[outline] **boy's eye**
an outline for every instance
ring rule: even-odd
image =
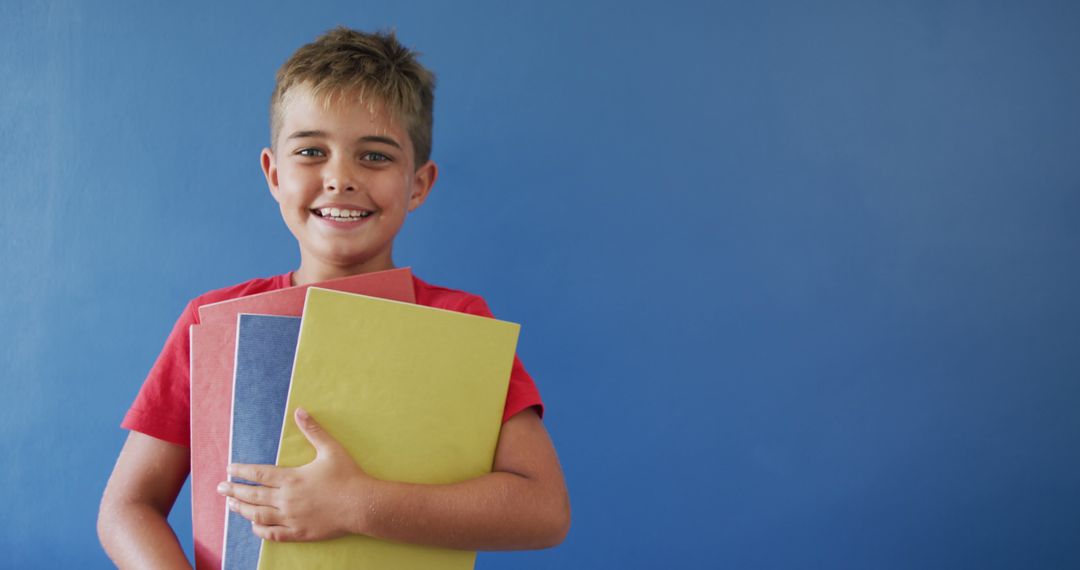
[[[306,157],[321,157],[325,155],[320,149],[314,148],[306,148],[299,150],[296,154]]]
[[[361,158],[366,161],[370,161],[377,162],[387,161],[392,160],[387,155],[377,152],[372,151],[363,154]]]

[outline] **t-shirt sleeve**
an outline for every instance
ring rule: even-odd
[[[541,418],[543,418],[544,406],[537,388],[533,380],[518,357],[515,353],[504,411],[503,419],[504,423],[518,413],[533,406]],[[495,318],[487,304],[482,298],[476,297],[464,307],[463,312],[490,318]]]
[[[197,322],[193,303],[189,302],[175,324],[163,348],[132,405],[121,423],[121,427],[143,433],[162,440],[190,447],[190,344],[189,327]]]

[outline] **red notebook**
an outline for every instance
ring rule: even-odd
[[[308,285],[272,291],[199,307],[200,324],[191,325],[191,473],[192,519],[196,568],[200,570],[221,568],[226,512],[225,501],[216,491],[217,484],[227,478],[232,388],[235,360],[236,320],[240,313],[292,316],[301,316]],[[354,276],[313,284],[323,288],[413,303],[415,299],[411,270],[406,268]]]

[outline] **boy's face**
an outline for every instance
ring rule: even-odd
[[[288,227],[299,242],[303,269],[316,275],[352,274],[393,268],[392,245],[406,215],[424,202],[437,176],[436,165],[430,161],[415,169],[413,148],[407,132],[380,101],[362,103],[350,94],[334,96],[329,105],[313,99],[307,86],[299,86],[289,90],[275,151],[263,149],[261,160],[268,184]]]

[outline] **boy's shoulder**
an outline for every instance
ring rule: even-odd
[[[480,296],[466,291],[439,286],[428,283],[413,275],[415,299],[417,304],[437,308],[491,317],[491,313],[484,299]]]

